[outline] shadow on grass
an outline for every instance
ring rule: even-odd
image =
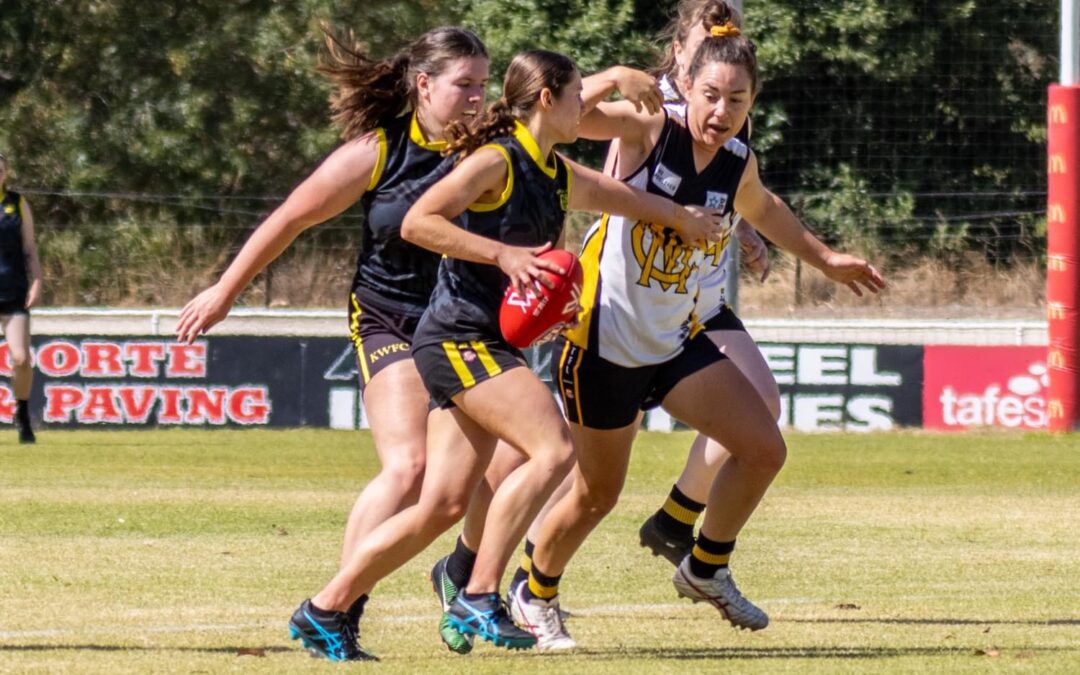
[[[275,653],[298,652],[297,648],[285,646],[262,646],[258,647],[244,646],[201,647],[195,646],[155,646],[133,645],[85,644],[52,644],[6,645],[0,644],[0,652],[38,652],[61,651],[118,652],[140,651],[155,652],[182,652],[231,654],[239,656],[244,655],[252,655],[256,652],[264,654]]]
[[[590,659],[609,660],[624,659],[628,657],[664,660],[755,660],[778,659],[852,659],[856,660],[885,659],[917,656],[967,656],[975,653],[975,648],[968,646],[944,647],[841,647],[815,646],[811,647],[758,647],[679,648],[675,647],[635,648],[600,650],[579,649],[575,654]],[[1077,651],[1069,647],[1025,647],[1021,649],[1001,651],[1007,652],[1048,653]]]
[[[786,623],[807,623],[812,624],[851,623],[911,625],[940,625],[944,626],[959,625],[975,625],[980,626],[1003,625],[1054,626],[1075,626],[1080,625],[1080,619],[1014,620],[986,620],[963,618],[873,618],[844,617],[846,618],[833,618],[777,619]]]

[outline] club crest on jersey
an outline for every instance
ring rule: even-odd
[[[682,177],[670,170],[659,162],[652,176],[652,182],[663,191],[669,195],[674,195],[678,189],[681,183]]]
[[[728,200],[728,194],[721,192],[707,191],[706,196],[705,207],[708,208],[722,210],[726,207]]]
[[[9,204],[4,207],[4,212],[9,215],[14,213],[16,211],[15,210],[14,206]]]
[[[697,265],[691,261],[696,250],[683,244],[676,234],[665,232],[661,227],[638,220],[631,230],[632,252],[641,270],[637,283],[642,286],[651,287],[654,280],[665,293],[673,288],[676,294],[687,294],[687,278]]]

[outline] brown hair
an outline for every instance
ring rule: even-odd
[[[317,69],[337,86],[330,98],[332,120],[342,127],[341,138],[350,140],[388,122],[418,102],[415,86],[417,74],[424,73],[434,76],[441,74],[452,60],[461,58],[476,57],[489,58],[482,40],[469,30],[453,27],[442,27],[429,30],[392,58],[376,61],[365,55],[350,30],[348,44],[328,26],[323,25],[326,48]]]
[[[745,67],[751,79],[751,94],[756,95],[759,90],[759,84],[756,55],[756,48],[753,42],[747,38],[740,35],[718,36],[712,35],[705,38],[693,56],[687,71],[687,76],[691,82],[695,79],[702,68],[709,63],[722,63]]]
[[[516,120],[527,118],[535,107],[543,89],[549,89],[556,97],[560,97],[565,87],[578,71],[573,61],[563,54],[544,50],[531,50],[517,54],[511,62],[504,77],[502,96],[471,124],[459,122],[451,123],[444,132],[448,142],[445,154],[470,153],[495,138],[512,134]]]
[[[721,26],[728,23],[741,28],[742,19],[738,11],[731,5],[723,0],[682,0],[678,4],[676,14],[658,37],[667,43],[667,48],[661,63],[648,72],[658,78],[664,76],[674,80],[678,75],[678,63],[676,62],[674,44],[684,45],[689,34],[696,24],[700,24],[707,32],[714,26]]]

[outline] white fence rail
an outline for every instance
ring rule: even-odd
[[[957,320],[837,319],[833,320],[748,319],[743,322],[758,342],[898,344],[1013,345],[1047,345],[1046,321],[1016,320]],[[33,311],[33,329],[36,335],[172,335],[179,309],[44,308]],[[238,308],[232,311],[227,319],[213,329],[213,335],[265,335],[348,336],[344,310],[302,310]]]

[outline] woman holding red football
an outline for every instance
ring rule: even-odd
[[[506,73],[503,97],[470,127],[455,125],[448,129],[449,152],[463,152],[466,158],[416,202],[401,225],[403,238],[444,255],[435,292],[414,337],[413,358],[435,406],[428,417],[428,466],[419,502],[386,521],[360,543],[349,562],[310,603],[328,610],[345,610],[364,590],[417,554],[462,517],[500,438],[528,457],[499,487],[491,504],[471,577],[449,610],[457,629],[509,648],[533,646],[534,636],[515,627],[497,595],[502,573],[526,526],[572,465],[575,457],[564,419],[548,391],[498,331],[498,310],[506,287],[523,288],[543,281],[543,273],[561,274],[565,271],[539,256],[562,242],[564,217],[568,209],[613,211],[670,225],[693,242],[713,237],[718,223],[709,210],[684,208],[656,195],[649,195],[566,160],[553,152],[555,144],[575,141],[582,108],[580,75],[570,59],[552,52],[534,51],[517,55]],[[462,228],[452,221],[468,211]]]

